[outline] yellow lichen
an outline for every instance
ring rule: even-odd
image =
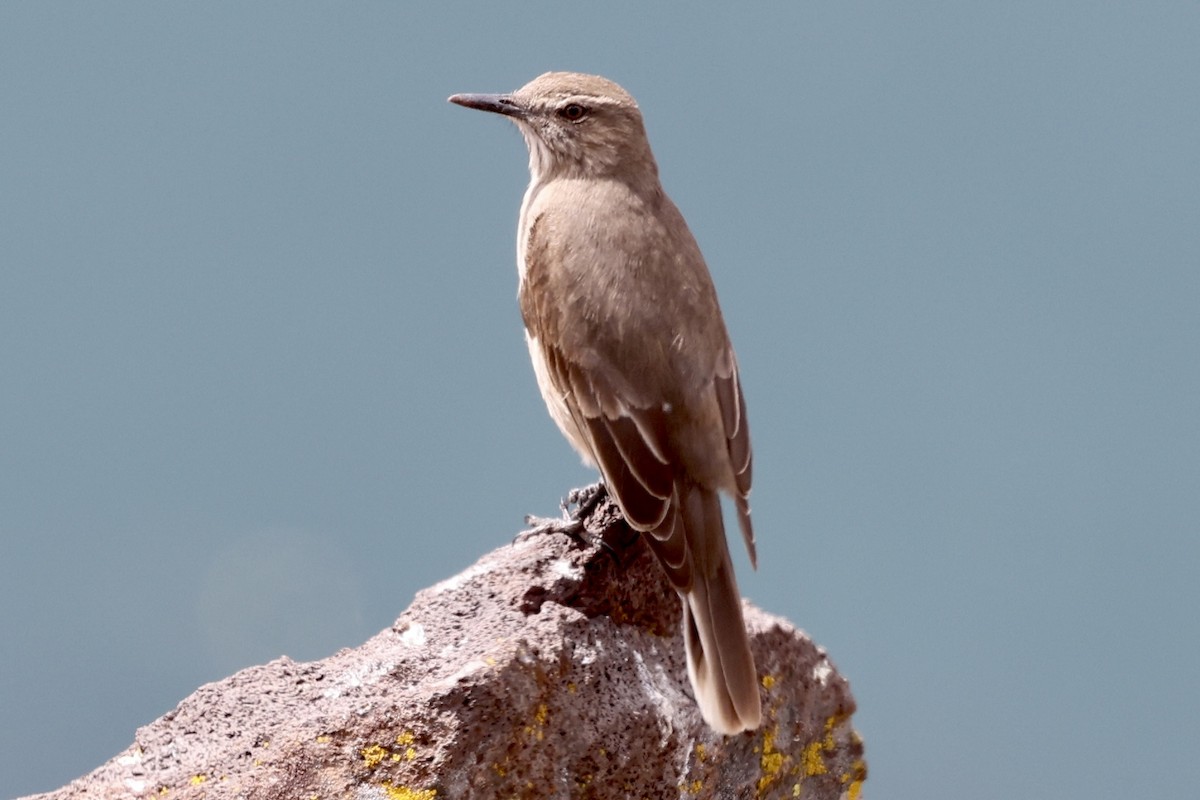
[[[706,749],[705,744],[701,742],[696,744],[695,749],[696,756],[698,761],[703,762],[706,760]]]
[[[763,773],[757,784],[758,793],[762,793],[773,783],[779,779],[788,760],[786,755],[776,750],[775,743],[777,728],[769,728],[764,730],[760,761],[760,767]]]
[[[861,759],[856,759],[851,765],[851,771],[841,776],[841,782],[847,785],[846,796],[847,800],[858,800],[861,793],[863,783],[866,776],[866,763]]]
[[[194,774],[190,779],[190,783],[193,785],[199,785],[204,783],[208,780],[208,776],[205,774]]]
[[[824,735],[820,740],[809,743],[803,750],[801,757],[803,773],[807,777],[827,774],[828,770],[823,753],[834,753],[837,749],[837,745],[834,735],[834,730],[846,717],[841,714],[834,714],[826,719],[824,725]],[[840,777],[842,783],[846,783],[853,776],[844,775]]]
[[[826,774],[827,770],[822,754],[822,742],[812,742],[803,749],[802,756],[803,769],[806,777]]]
[[[331,737],[327,735],[321,735],[315,738],[318,744],[325,744],[331,742]]]
[[[414,734],[410,731],[406,731],[396,736],[395,743],[401,745],[409,745],[413,743],[415,739]]]
[[[825,723],[825,731],[824,746],[827,751],[832,751],[836,749],[836,745],[833,734],[833,729],[841,720],[840,715],[833,715],[828,718]]]
[[[763,676],[761,680],[761,683],[764,688],[769,690],[773,688],[777,679],[773,676],[768,674]]]
[[[547,721],[549,713],[546,703],[540,703],[535,710],[534,719],[534,725],[526,726],[524,730],[526,734],[534,737],[539,741],[544,740],[544,728]]]
[[[415,789],[405,786],[398,786],[385,783],[382,786],[386,792],[389,800],[435,800],[437,793],[435,789]]]
[[[373,769],[377,766],[387,757],[388,753],[386,750],[378,745],[373,744],[363,748],[360,752],[366,766]]]

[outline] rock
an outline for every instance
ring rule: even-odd
[[[420,592],[394,625],[358,647],[309,664],[281,658],[202,687],[163,717],[137,731],[133,746],[88,775],[37,799],[192,798],[423,800],[434,798],[858,798],[866,773],[862,744],[849,719],[856,708],[847,684],[820,649],[788,622],[746,605],[746,619],[763,687],[764,723],[759,730],[724,738],[704,726],[690,694],[681,640],[679,602],[648,551],[608,507],[588,521],[622,546],[580,545],[563,535],[544,535],[498,549],[458,575]]]

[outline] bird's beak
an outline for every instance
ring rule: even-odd
[[[500,114],[512,117],[519,117],[524,116],[524,108],[509,94],[455,94],[448,98],[449,102],[466,107]]]

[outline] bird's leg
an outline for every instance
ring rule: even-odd
[[[519,533],[514,541],[522,541],[533,536],[555,533],[564,534],[582,544],[582,537],[586,530],[586,520],[603,502],[609,494],[602,481],[585,487],[572,489],[560,503],[562,516],[558,518],[547,518],[527,515],[525,522],[532,527]],[[572,512],[571,506],[575,507]]]

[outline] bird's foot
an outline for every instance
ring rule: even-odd
[[[587,531],[586,521],[602,504],[609,494],[601,481],[585,487],[572,489],[560,503],[562,516],[558,518],[539,517],[532,515],[526,516],[525,523],[531,527],[517,534],[514,542],[524,541],[534,536],[557,533],[569,536],[580,545],[584,545],[584,535]]]
[[[570,490],[565,498],[561,501],[560,506],[564,516],[569,516],[576,519],[585,520],[593,514],[608,497],[607,488],[603,482],[599,481],[590,485]],[[570,506],[575,506],[575,512],[570,511]]]

